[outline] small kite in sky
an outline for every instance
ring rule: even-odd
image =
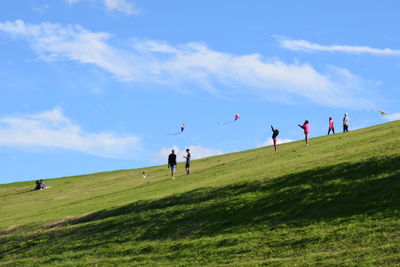
[[[219,122],[220,125],[224,125],[236,122],[240,117],[240,115],[238,112],[237,115],[236,113],[233,121],[228,121],[220,123],[222,122]]]
[[[387,113],[386,112],[382,110],[378,110],[379,113],[383,116],[387,116]]]
[[[237,113],[235,116],[234,122],[235,121],[236,121],[240,118],[240,114]]]
[[[185,128],[185,126],[186,125],[182,124],[180,130],[180,132],[172,133],[168,134],[171,135],[177,135],[182,134]]]

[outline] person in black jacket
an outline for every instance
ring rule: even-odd
[[[272,125],[271,126],[272,132],[273,132],[272,136],[274,147],[275,152],[277,152],[277,136],[279,135],[279,131],[278,129],[274,129]]]
[[[176,155],[174,149],[172,149],[171,153],[168,158],[168,166],[171,170],[171,179],[175,179],[174,175],[176,170],[177,164],[176,159]]]

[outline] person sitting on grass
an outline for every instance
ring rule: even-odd
[[[45,182],[44,184],[44,180],[40,179],[42,180],[36,180],[36,185],[34,189],[32,190],[40,190],[45,189],[47,188]]]
[[[40,190],[41,189],[40,185],[40,181],[38,180],[36,180],[36,185],[34,189],[32,190]]]

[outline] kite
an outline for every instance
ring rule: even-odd
[[[220,125],[224,125],[236,122],[240,117],[241,117],[239,113],[237,113],[237,115],[236,113],[233,121],[228,121],[220,123],[222,122],[219,122]]]
[[[180,132],[173,133],[167,134],[170,135],[177,135],[182,134],[185,128],[185,126],[186,125],[182,124],[180,130]]]
[[[380,115],[384,117],[388,115],[387,114],[385,111],[381,110],[378,110],[372,109],[369,111],[374,112],[378,112]]]

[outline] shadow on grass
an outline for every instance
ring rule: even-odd
[[[67,241],[75,251],[112,243],[146,240],[175,240],[185,238],[193,239],[213,236],[226,233],[244,233],[260,227],[271,229],[280,225],[286,225],[290,227],[299,227],[322,221],[331,222],[336,219],[347,220],[356,215],[367,216],[377,216],[381,218],[398,217],[398,208],[400,204],[400,156],[382,159],[374,159],[354,164],[342,164],[298,173],[273,179],[266,179],[256,182],[243,183],[217,188],[205,188],[153,201],[140,201],[111,210],[101,211],[67,222],[68,226],[57,228],[47,233],[40,234],[41,238],[55,243],[58,237],[63,239],[58,246]]]
[[[86,228],[84,232],[98,232],[98,229],[112,229],[113,224],[119,225],[119,231],[123,227],[135,232],[137,228],[142,229],[139,238],[144,239],[177,238],[190,234],[198,236],[205,235],[211,235],[247,227],[251,225],[265,224],[270,225],[293,223],[306,223],[310,221],[333,219],[363,214],[367,215],[379,212],[386,212],[389,216],[392,210],[397,210],[400,203],[399,193],[400,187],[400,157],[375,160],[373,159],[358,164],[343,164],[303,172],[270,180],[266,179],[258,182],[244,183],[218,188],[206,188],[154,201],[141,201],[112,210],[97,212],[70,222],[76,224],[99,221],[100,223],[82,226]]]

